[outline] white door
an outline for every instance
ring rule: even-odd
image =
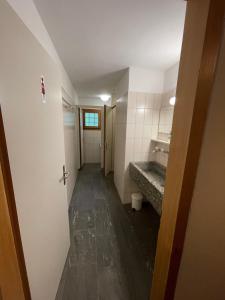
[[[6,3],[1,1],[0,8],[0,18],[1,22],[0,31],[1,40],[0,55],[0,98],[13,183],[22,241],[32,299],[54,300],[68,251],[70,242],[69,235],[68,209],[66,193],[66,186],[60,180],[65,162],[63,123],[61,80],[59,69],[39,43]],[[40,79],[43,74],[46,86],[46,103],[43,103],[40,91]]]
[[[68,206],[71,200],[77,174],[78,149],[77,144],[78,139],[77,132],[76,120],[77,114],[77,108],[71,108],[66,102],[66,105],[63,99],[63,109],[64,129],[64,133],[65,155],[65,169],[68,174],[67,177],[68,175],[66,182],[67,194],[67,198]]]
[[[104,170],[105,176],[108,175],[109,172],[112,171],[112,151],[113,129],[112,125],[113,119],[113,112],[111,107],[105,105],[104,108],[104,118],[105,122],[104,131],[105,129],[104,136],[104,157],[105,155],[104,164]]]

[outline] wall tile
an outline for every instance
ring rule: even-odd
[[[145,109],[144,114],[144,124],[147,125],[152,125],[153,123],[153,110],[151,109]]]
[[[154,94],[146,94],[145,107],[146,108],[154,108]]]
[[[128,102],[127,106],[128,104],[128,108],[136,108],[136,103],[137,93],[135,92],[129,92],[129,97]]]
[[[135,124],[127,124],[127,130],[126,137],[129,138],[133,138],[134,137],[135,129]]]
[[[136,109],[134,108],[128,108],[127,113],[127,121],[128,125],[130,123],[135,123],[136,119]]]
[[[126,150],[125,165],[125,169],[129,164],[129,162],[134,161],[134,145],[135,141],[134,138],[127,138],[126,143]]]
[[[139,152],[142,152],[142,138],[135,138],[134,141],[134,152],[135,154]]]
[[[136,109],[136,114],[135,123],[138,124],[144,124],[145,109],[141,108],[137,108],[139,109]]]
[[[152,118],[152,125],[158,125],[159,123],[159,110],[154,109],[153,111]]]
[[[142,153],[140,152],[138,152],[134,154],[134,161],[139,162],[137,161],[142,161]]]
[[[162,95],[160,94],[154,94],[154,99],[153,108],[156,110],[160,110],[161,106],[162,99]]]
[[[152,128],[152,139],[157,139],[158,133],[158,125],[153,125]]]
[[[143,138],[148,138],[150,142],[150,140],[152,135],[152,126],[150,125],[144,125]]]
[[[144,126],[143,124],[136,124],[135,126],[135,130],[134,137],[136,138],[140,138],[140,140],[143,136],[143,132]]]
[[[141,109],[145,108],[146,98],[146,94],[144,93],[137,93],[136,104],[136,108],[141,108]]]
[[[142,141],[141,151],[145,153],[149,153],[150,149],[150,139],[143,138]]]

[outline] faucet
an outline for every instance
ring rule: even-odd
[[[152,152],[154,153],[159,152],[166,153],[164,154],[169,154],[169,151],[164,149],[165,148],[160,148],[156,146],[153,150]]]
[[[162,150],[160,148],[156,146],[153,150],[152,152],[154,153],[159,152]]]

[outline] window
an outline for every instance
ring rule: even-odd
[[[91,129],[100,130],[101,128],[101,111],[92,109],[84,109],[83,112],[83,129],[87,129],[85,130]]]

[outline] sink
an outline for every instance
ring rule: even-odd
[[[130,176],[136,183],[140,190],[145,196],[152,205],[159,215],[161,215],[162,209],[162,202],[164,191],[165,180],[166,174],[166,168],[160,164],[154,161],[149,162],[131,162],[129,166],[129,170]]]

